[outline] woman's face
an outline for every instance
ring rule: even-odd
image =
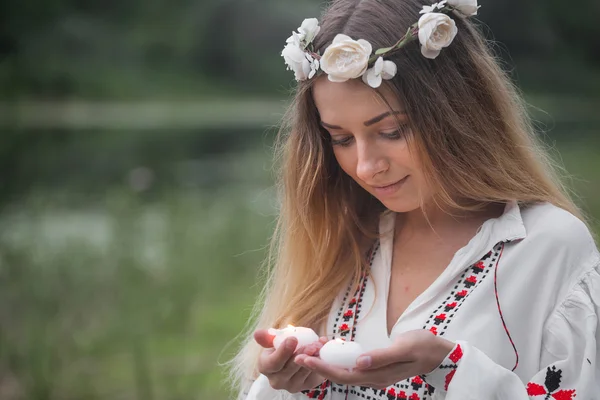
[[[341,168],[362,187],[382,202],[388,209],[398,212],[408,212],[419,208],[422,200],[426,202],[431,196],[431,189],[427,186],[417,155],[409,151],[407,139],[411,133],[402,105],[389,89],[381,87],[381,93],[393,110],[368,86],[357,80],[353,80],[342,83],[331,82],[326,78],[320,78],[314,83],[313,96],[321,118],[321,124],[330,135],[334,154]]]

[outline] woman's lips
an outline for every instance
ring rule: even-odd
[[[408,174],[407,176],[400,180],[395,183],[386,186],[380,187],[373,187],[374,193],[380,196],[388,196],[394,193],[404,184],[408,177]]]

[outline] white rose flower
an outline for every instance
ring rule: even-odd
[[[304,72],[304,60],[306,60],[305,52],[295,43],[292,42],[286,45],[281,54],[285,61],[289,70],[293,70],[295,74],[296,80],[301,80],[306,79]]]
[[[433,59],[437,57],[442,49],[446,47],[452,42],[458,31],[455,22],[448,15],[440,13],[427,13],[422,15],[418,22],[418,34],[419,40],[422,46],[421,49],[422,54],[427,58]]]
[[[347,36],[339,33],[334,39],[332,43],[325,51],[320,61],[321,69],[328,74],[328,79],[333,82],[344,82],[350,79],[358,78],[365,73],[368,67],[368,63],[372,50],[372,46],[368,41],[361,39],[356,41]]]
[[[288,67],[287,70],[293,70],[295,74],[295,79],[298,81],[309,79],[315,75],[319,67],[319,61],[304,51],[294,43],[289,43],[283,50],[281,55],[282,55]]]
[[[311,43],[314,38],[319,32],[321,28],[318,24],[318,19],[314,18],[310,18],[304,20],[301,26],[298,30],[300,39],[307,45]]]
[[[291,44],[293,44],[298,47],[301,47],[301,39],[298,33],[294,32],[292,32],[292,36],[289,37],[286,41],[286,43]]]
[[[452,6],[462,14],[466,16],[471,16],[476,15],[479,7],[476,0],[447,0],[447,3]]]
[[[397,67],[395,63],[391,61],[387,60],[384,61],[382,57],[379,57],[372,68],[368,69],[366,73],[362,77],[363,81],[370,86],[374,88],[378,88],[381,84],[383,79],[387,80],[391,79],[396,75],[397,71]]]

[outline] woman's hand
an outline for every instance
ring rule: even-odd
[[[454,347],[454,343],[441,338],[426,330],[417,330],[404,333],[396,338],[393,344],[389,348],[375,350],[359,356],[357,368],[351,371],[330,365],[316,357],[307,355],[297,355],[295,362],[338,384],[371,387],[378,389],[383,389],[405,379],[431,372],[438,367]]]
[[[267,330],[257,330],[254,334],[254,338],[258,344],[264,348],[260,357],[258,367],[259,372],[267,377],[271,386],[275,389],[280,390],[285,390],[291,393],[295,393],[314,388],[323,382],[324,378],[317,373],[299,365],[294,362],[294,358],[299,354],[314,357],[318,356],[319,351],[323,344],[327,342],[327,338],[322,338],[317,342],[300,348],[295,351],[297,344],[297,339],[293,338],[288,338],[279,346],[276,351],[273,347],[273,340],[274,336],[270,335]]]

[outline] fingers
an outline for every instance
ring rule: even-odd
[[[278,382],[282,380],[285,381],[286,390],[292,393],[296,393],[307,389],[311,389],[315,387],[324,381],[322,377],[310,370],[299,365],[297,365],[298,370],[290,377],[285,379],[278,374],[277,380]]]
[[[337,367],[331,366],[318,358],[305,355],[298,355],[295,360],[296,362],[329,380],[339,384],[350,384],[355,385],[367,382],[361,375],[367,374],[365,372],[355,371],[350,371]]]
[[[273,346],[273,342],[274,336],[269,334],[267,330],[262,329],[254,332],[254,338],[257,343],[262,347],[265,348],[272,348]]]
[[[259,368],[260,372],[266,375],[280,372],[293,355],[297,345],[297,339],[293,338],[287,338],[274,352],[270,353],[268,351],[264,351],[259,362]]]
[[[294,377],[301,369],[305,369],[300,365],[294,362],[294,355],[292,354],[287,360],[281,370],[277,372],[277,379],[285,382],[292,381]]]
[[[323,346],[320,342],[316,342],[309,345],[308,345],[303,348],[296,351],[296,354],[304,354],[310,356],[318,356],[320,351],[320,350]]]
[[[312,370],[298,366],[299,370],[291,377],[290,382],[293,388],[302,388],[296,391],[299,391],[306,387],[306,384],[312,374],[314,374]]]
[[[384,388],[394,383],[415,375],[414,366],[407,364],[393,364],[379,369],[367,371],[363,371],[355,369],[351,371],[330,365],[317,358],[304,355],[298,355],[294,361],[306,367],[322,377],[338,384],[347,385],[361,386],[380,387]]]
[[[413,355],[413,350],[411,346],[407,346],[400,342],[397,342],[391,347],[383,349],[374,350],[361,355],[357,361],[357,368],[361,370],[369,370],[383,368],[383,367],[395,364],[411,363],[415,361]]]
[[[300,387],[300,390],[312,388],[316,386],[320,383],[324,381],[324,378],[315,373],[309,369],[302,366],[302,360],[307,357],[312,353],[314,354],[318,353],[318,349],[314,348],[305,348],[301,354],[299,354],[294,358],[294,362],[298,365],[299,369],[291,378],[290,383],[296,387]],[[319,348],[323,346],[319,344]]]
[[[316,379],[310,379],[311,374],[316,375],[309,370],[294,362],[293,353],[285,353],[290,355],[282,368],[275,372],[270,373],[264,372],[268,379],[271,386],[275,389],[279,390],[283,389],[293,393],[312,387],[313,386],[306,386]],[[298,351],[303,352],[313,353],[319,350],[317,350],[314,345],[313,348],[299,348]],[[263,362],[263,369],[266,364],[268,368],[268,363]],[[274,353],[270,357],[274,359],[275,355]],[[286,343],[282,344],[283,348]],[[268,350],[263,351],[268,353]]]

